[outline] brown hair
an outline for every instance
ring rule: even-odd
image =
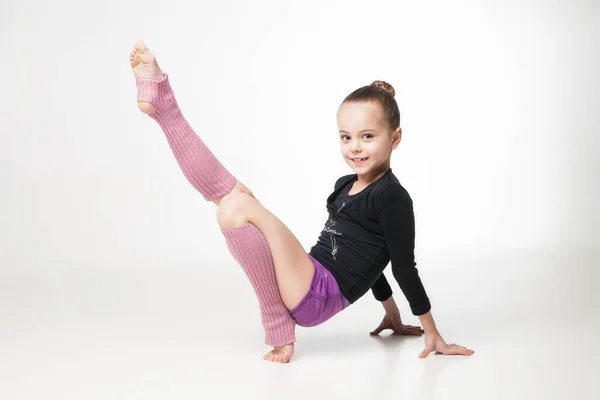
[[[376,80],[370,85],[357,89],[347,96],[342,103],[343,104],[347,102],[373,102],[380,105],[383,115],[390,129],[394,132],[400,125],[400,113],[399,108],[395,99],[395,91],[392,85],[384,81]]]

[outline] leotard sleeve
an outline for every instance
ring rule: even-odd
[[[392,185],[381,193],[378,212],[378,219],[381,226],[391,260],[393,275],[406,298],[409,303],[413,315],[421,315],[427,313],[431,308],[430,302],[420,278],[416,266],[414,251],[415,243],[415,221],[412,200],[406,191],[400,185]]]
[[[371,290],[376,300],[380,301],[384,301],[388,299],[392,296],[393,292],[383,272],[382,273],[372,287]]]

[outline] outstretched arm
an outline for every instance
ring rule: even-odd
[[[433,351],[444,354],[453,354],[472,355],[474,351],[455,344],[446,344],[436,326],[431,313],[431,305],[418,273],[414,259],[415,223],[412,200],[401,186],[392,186],[383,191],[379,206],[378,215],[390,256],[393,274],[410,305],[412,313],[419,317],[425,333],[425,350],[418,356],[423,358]]]
[[[431,304],[419,275],[416,265],[414,252],[415,246],[415,222],[412,201],[408,195],[401,186],[390,186],[381,194],[378,212],[378,218],[386,244],[391,262],[392,273],[398,283],[410,306],[412,313],[416,316],[426,314],[431,308]]]

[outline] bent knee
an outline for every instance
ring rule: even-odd
[[[253,198],[255,198],[255,197],[249,188],[248,188],[243,184],[239,181],[237,181],[237,182],[233,189],[228,193],[221,198],[221,202],[225,201],[225,200],[233,197],[234,198],[239,195],[242,194],[246,194]]]
[[[252,196],[244,192],[232,192],[225,196],[221,201],[217,209],[216,216],[217,214],[217,222],[222,229],[228,229],[244,225],[247,221],[246,212],[248,202],[254,200]]]

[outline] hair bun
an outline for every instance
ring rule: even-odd
[[[395,91],[392,85],[384,81],[376,80],[370,85],[372,86],[380,88],[384,90],[388,93],[393,97],[395,97]]]

